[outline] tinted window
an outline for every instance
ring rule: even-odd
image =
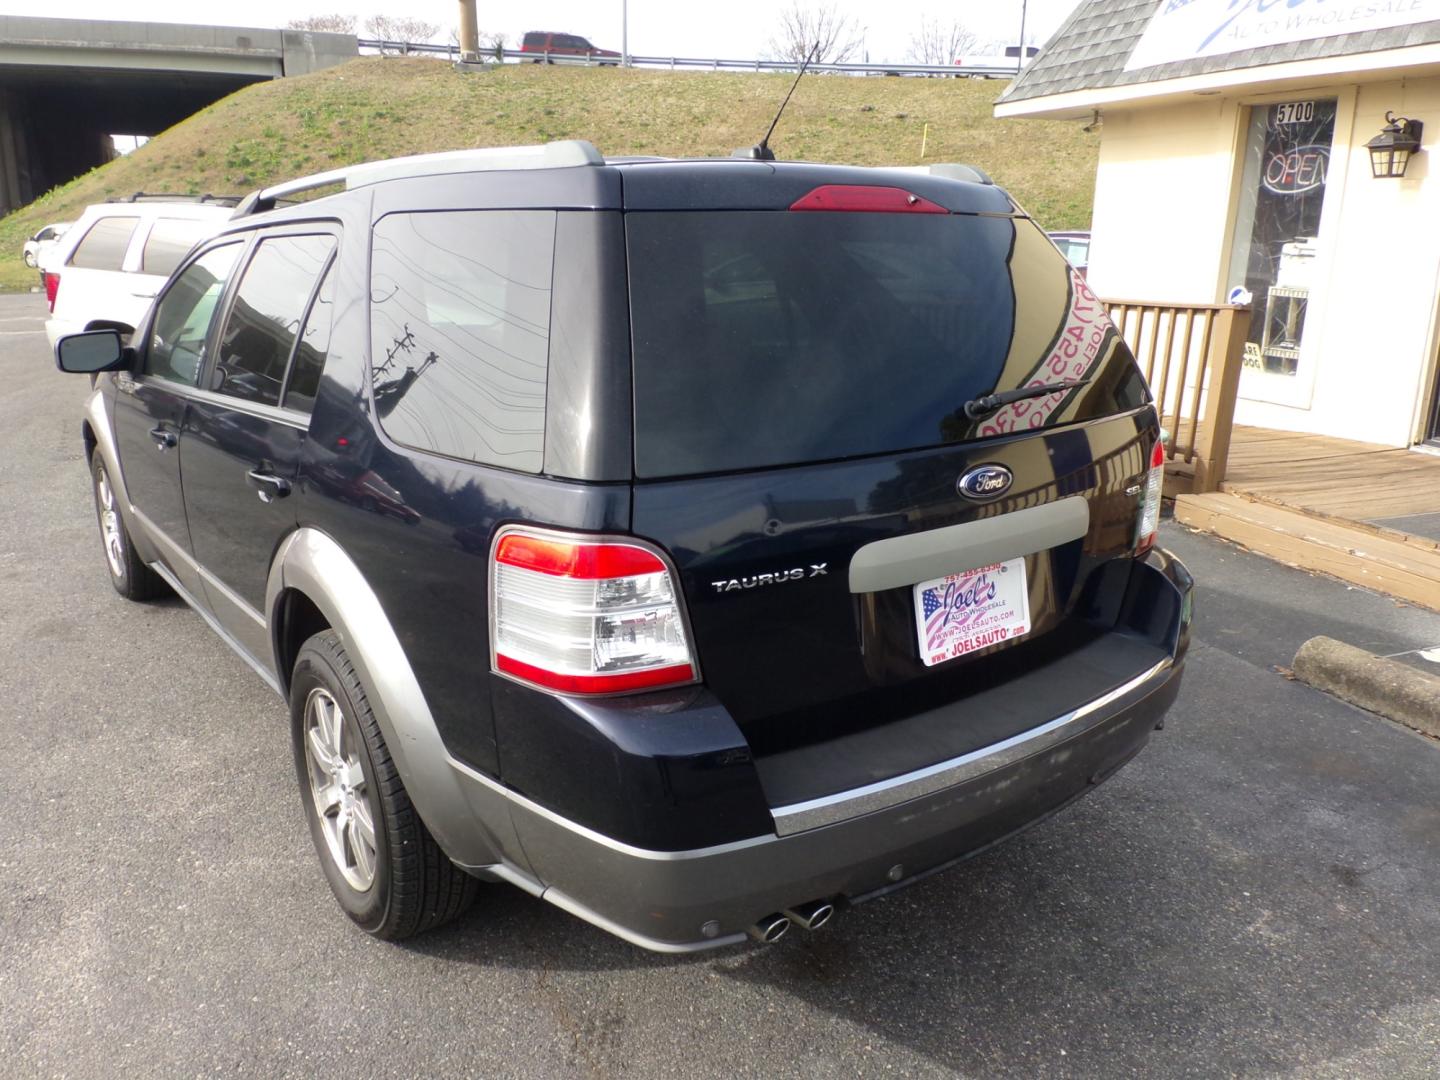
[[[41,242],[54,239],[56,235],[55,230],[49,227],[46,227],[38,232],[32,239]]]
[[[94,224],[82,239],[72,254],[68,264],[74,267],[116,271],[121,269],[125,253],[139,219],[132,216],[103,217]]]
[[[171,219],[158,219],[153,225],[143,248],[141,269],[143,273],[168,277],[183,260],[193,246],[215,228],[211,223],[195,220]]]
[[[159,300],[145,361],[145,374],[192,385],[197,384],[205,353],[205,343],[216,305],[242,248],[240,243],[232,243],[215,248],[202,255],[183,271]]]
[[[329,346],[334,300],[334,268],[333,263],[323,278],[315,300],[307,316],[298,347],[284,401],[286,407],[305,412],[312,411]]]
[[[649,477],[779,465],[919,448],[1102,414],[1144,403],[1140,376],[1093,296],[1030,221],[960,215],[854,213],[694,212],[626,214],[630,267],[638,475]],[[964,418],[963,403],[990,392],[1082,376],[1094,378],[1095,386],[1005,408],[981,423]]]
[[[375,410],[388,436],[417,449],[536,473],[542,465],[555,217],[554,211],[476,211],[389,215],[374,227],[371,294],[371,361]]]
[[[241,279],[221,336],[218,357],[210,378],[210,389],[264,404],[277,405],[290,355],[313,289],[336,243],[331,235],[271,237],[260,241]]]

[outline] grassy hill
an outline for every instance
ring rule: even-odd
[[[604,154],[723,155],[759,140],[792,79],[782,74],[705,73],[515,65],[462,75],[444,63],[418,58],[364,58],[313,75],[258,84],[216,103],[126,156],[53,191],[0,221],[0,288],[28,288],[36,277],[19,259],[22,241],[47,221],[70,219],[88,204],[135,191],[242,193],[283,179],[376,158],[450,149],[580,138],[591,140]],[[946,79],[810,76],[800,84],[772,141],[784,158],[873,165],[921,163],[922,136],[929,124],[925,161],[964,161],[984,168],[1048,228],[1083,228],[1089,225],[1098,141],[1070,123],[995,120],[990,113],[1001,82]]]

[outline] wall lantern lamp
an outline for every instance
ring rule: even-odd
[[[1394,116],[1392,112],[1386,111],[1386,124],[1381,133],[1369,141],[1366,145],[1371,157],[1372,173],[1375,178],[1402,178],[1405,174],[1410,156],[1419,150],[1421,145],[1422,122]]]

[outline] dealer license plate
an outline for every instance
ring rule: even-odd
[[[1024,558],[1018,558],[920,583],[914,587],[915,609],[920,655],[926,666],[933,666],[990,646],[1014,640],[1029,632],[1030,622]]]

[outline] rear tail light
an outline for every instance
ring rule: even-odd
[[[898,187],[859,185],[823,185],[812,190],[789,206],[791,211],[898,212],[949,214],[946,208]]]
[[[1164,476],[1165,452],[1163,437],[1156,440],[1150,456],[1150,466],[1143,488],[1140,513],[1136,532],[1135,555],[1143,555],[1153,547],[1157,539],[1160,518]]]
[[[60,275],[55,273],[47,272],[44,275],[44,283],[47,301],[49,306],[49,310],[53,314],[60,284]]]
[[[492,650],[494,669],[544,689],[576,694],[612,694],[684,684],[697,679],[697,668],[686,630],[676,582],[665,560],[638,541],[584,538],[529,528],[502,531],[493,549],[491,574]]]

